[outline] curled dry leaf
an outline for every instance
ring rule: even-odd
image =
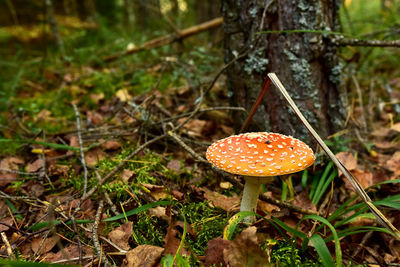
[[[127,252],[126,257],[122,266],[127,267],[154,267],[159,262],[164,251],[164,248],[159,247],[150,245],[140,245],[134,249]]]
[[[131,170],[125,169],[121,172],[121,177],[124,182],[128,182],[135,174],[135,172]]]
[[[106,154],[99,148],[95,148],[85,153],[85,161],[88,167],[94,167],[99,161],[105,158]]]
[[[339,160],[349,171],[353,170],[357,168],[357,161],[351,152],[340,152],[336,154],[336,156]],[[339,176],[343,175],[342,174],[339,170]]]
[[[129,239],[131,237],[133,229],[133,224],[132,222],[128,222],[111,231],[108,235],[108,237],[112,242],[116,244],[121,248],[125,250],[130,250]]]
[[[231,241],[225,240],[223,238],[219,237],[208,241],[207,246],[207,248],[205,254],[205,260],[204,265],[205,267],[209,267],[213,265],[216,266],[226,267],[227,265],[225,262],[224,258],[223,251],[229,247]]]
[[[268,266],[269,262],[268,255],[260,247],[256,233],[257,229],[254,225],[246,229],[231,242],[228,248],[223,251],[225,263],[231,267],[254,266]]]
[[[355,178],[361,185],[364,189],[372,185],[373,185],[373,175],[371,172],[358,169],[356,169],[349,172],[351,172],[351,173]],[[345,186],[348,190],[355,191],[354,188],[347,179],[344,179],[345,185]]]
[[[175,172],[179,173],[181,170],[181,164],[179,160],[172,160],[168,162],[167,167],[168,168],[175,171]]]
[[[24,164],[24,162],[21,158],[15,157],[6,157],[1,160],[0,165],[0,169],[13,170],[18,170],[19,166],[18,165]],[[3,171],[0,171],[0,187],[2,187],[12,182],[18,178],[18,174],[16,173],[7,172]]]
[[[304,191],[303,190],[300,194],[296,194],[294,197],[294,201],[293,204],[306,210],[317,211],[316,207],[312,202],[308,195],[308,192]],[[348,180],[346,179],[345,179],[346,181]]]
[[[39,236],[32,239],[31,246],[32,251],[40,255],[44,254],[52,250],[59,240],[59,238],[58,236],[54,236],[46,238],[42,244],[42,240],[43,240],[41,236]]]
[[[165,253],[166,255],[170,254],[175,255],[181,242],[179,238],[182,234],[184,226],[184,222],[174,221],[176,222],[171,222],[167,230],[167,233],[165,239]],[[188,256],[190,254],[184,246],[180,249],[180,254]],[[189,224],[187,224],[187,233],[194,233]]]
[[[151,184],[141,184],[150,191],[150,195],[156,200],[159,200],[165,198],[169,196],[169,194],[165,188],[164,186],[155,185]]]
[[[8,230],[10,228],[7,226],[12,226],[14,222],[15,221],[11,218],[13,217],[5,217],[0,220],[1,224],[0,225],[0,232],[3,232]]]
[[[400,175],[400,151],[396,151],[391,158],[387,161],[386,165],[389,170],[393,172],[395,176]]]
[[[120,148],[121,146],[121,145],[118,141],[114,140],[110,140],[106,141],[106,142],[102,144],[102,147],[107,150],[116,150]]]
[[[209,200],[213,206],[221,208],[227,211],[231,211],[239,208],[240,201],[240,197],[228,197],[224,195],[217,192],[212,191],[206,188],[200,188],[204,191],[204,195],[205,199]]]
[[[42,158],[38,159],[33,162],[29,163],[26,167],[26,171],[30,173],[36,172],[44,166],[44,162]]]

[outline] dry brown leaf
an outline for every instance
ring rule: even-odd
[[[92,101],[96,104],[97,104],[101,101],[100,100],[104,99],[105,96],[103,92],[102,92],[98,94],[91,93],[93,94],[90,94],[90,97]]]
[[[128,182],[135,174],[135,172],[127,169],[124,169],[121,173],[121,177],[124,182]]]
[[[10,228],[7,226],[6,225],[12,226],[14,222],[12,218],[13,217],[6,217],[0,220],[0,222],[3,224],[0,224],[0,232],[3,232],[8,230]]]
[[[400,132],[400,122],[393,124],[391,128],[391,129],[396,131],[399,132]]]
[[[169,194],[165,188],[164,186],[155,185],[151,184],[141,184],[150,191],[150,195],[156,200],[159,200],[165,198],[169,196]]]
[[[170,216],[167,215],[167,209],[165,207],[157,206],[159,207],[151,208],[148,211],[148,212],[150,216],[154,216],[158,218],[160,218],[166,221],[170,221]]]
[[[231,242],[228,248],[223,251],[225,261],[227,265],[231,267],[254,266],[267,266],[269,263],[267,254],[263,251],[260,247],[256,233],[257,229],[254,225],[246,229]]]
[[[1,160],[0,165],[0,169],[13,170],[17,170],[19,169],[18,165],[20,165],[24,163],[24,162],[21,158],[15,157],[6,157]],[[0,187],[2,187],[12,182],[18,178],[18,174],[16,173],[7,172],[3,171],[0,171]]]
[[[222,208],[223,209],[227,211],[231,211],[234,209],[238,208],[240,203],[240,197],[228,197],[224,195],[217,192],[212,191],[206,188],[202,188],[200,189],[204,191],[204,195],[205,199],[209,200],[213,206]]]
[[[26,171],[30,173],[36,172],[44,166],[44,162],[43,159],[39,158],[41,159],[34,160],[36,161],[29,163],[28,164],[26,167]]]
[[[316,211],[317,211],[316,207],[312,202],[309,197],[308,192],[304,191],[303,190],[300,194],[296,194],[294,197],[294,201],[293,204],[307,210]]]
[[[51,112],[48,110],[44,109],[42,110],[36,115],[35,120],[36,121],[44,120],[45,121],[49,119],[51,115]]]
[[[400,147],[398,143],[390,142],[382,141],[384,142],[374,142],[374,146],[377,148],[385,150],[383,149],[391,149],[398,148]]]
[[[122,102],[126,102],[130,100],[131,98],[132,100],[132,96],[131,96],[126,88],[122,89],[121,89],[116,92],[115,96]]]
[[[44,186],[40,183],[34,180],[31,180],[24,184],[22,187],[23,190],[26,191],[26,194],[32,196],[36,197],[40,197],[45,191],[46,190]]]
[[[400,151],[398,151],[394,153],[390,159],[386,162],[386,166],[389,170],[393,172],[395,176],[399,175],[400,173]]]
[[[224,260],[224,258],[223,251],[229,247],[230,243],[231,242],[220,237],[208,241],[207,246],[207,248],[205,254],[205,260],[204,265],[205,267],[209,267],[214,264],[214,266],[217,266],[226,267],[227,265]]]
[[[340,152],[336,154],[336,156],[339,160],[349,171],[353,170],[357,168],[357,161],[351,152]],[[339,170],[339,176],[343,175],[342,174]]]
[[[167,167],[168,168],[175,171],[175,172],[179,173],[181,170],[181,164],[179,160],[172,160],[168,162]]]
[[[95,148],[85,153],[85,161],[88,167],[93,167],[101,160],[105,158],[105,153],[99,148]]]
[[[43,244],[42,245],[42,240],[43,240],[41,236],[39,236],[32,239],[31,246],[32,251],[40,255],[44,254],[52,250],[59,240],[59,238],[58,236],[54,236],[46,238],[43,242]]]
[[[164,251],[164,248],[159,247],[150,245],[140,245],[132,250],[128,251],[126,255],[126,260],[125,258],[124,263],[122,266],[127,267],[154,267],[159,262]]]
[[[69,146],[78,147],[79,147],[79,141],[78,136],[74,135],[75,136],[71,136],[69,139]]]
[[[87,111],[86,115],[87,115],[88,120],[94,125],[98,125],[102,123],[103,121],[103,117],[100,113],[93,111]]]
[[[106,142],[102,144],[102,147],[107,150],[116,150],[120,148],[121,146],[121,145],[118,141],[114,140],[110,140],[106,141]]]
[[[129,250],[131,248],[129,244],[129,238],[131,237],[133,229],[133,223],[129,221],[130,222],[125,223],[111,231],[108,235],[108,237],[112,242],[116,244],[121,248],[125,250]]]
[[[175,255],[179,246],[181,242],[181,241],[178,237],[182,235],[180,234],[183,230],[184,225],[183,222],[175,221],[177,222],[171,222],[167,230],[167,233],[165,237],[165,253],[166,255],[170,254]],[[190,255],[190,254],[184,246],[183,246],[180,251],[181,256],[182,255]],[[187,226],[187,231],[188,233],[192,232],[192,230],[188,224]],[[181,231],[179,232],[177,228],[178,225]]]
[[[207,123],[208,122],[204,120],[194,119],[184,125],[184,127],[187,131],[187,134],[192,137],[202,137],[204,131],[207,131],[206,127]],[[185,118],[183,118],[177,121],[180,123],[187,119]]]

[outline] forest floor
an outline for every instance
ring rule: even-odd
[[[382,228],[343,177],[320,150],[316,150],[317,162],[306,171],[283,179],[275,178],[274,182],[263,188],[258,205],[259,220],[250,226],[240,223],[239,204],[243,182],[241,178],[215,172],[205,158],[205,151],[212,142],[234,134],[232,112],[247,112],[241,108],[230,106],[223,68],[222,51],[207,47],[197,47],[179,56],[164,49],[146,51],[134,56],[126,56],[113,63],[96,65],[78,60],[61,60],[57,57],[35,57],[23,62],[15,57],[8,70],[12,79],[5,85],[9,90],[1,95],[0,136],[0,230],[3,243],[0,248],[1,258],[92,266],[100,262],[128,266],[172,266],[174,262],[180,266],[218,265],[243,266],[250,259],[257,263],[268,262],[282,266],[316,266],[342,262],[347,265],[400,265],[400,242]],[[342,162],[366,189],[377,206],[395,226],[400,227],[400,189],[397,184],[400,173],[400,123],[396,121],[396,102],[383,102],[378,93],[370,92],[372,100],[362,106],[355,96],[349,102],[347,123],[343,131],[329,138],[327,143]],[[399,99],[400,79],[392,79],[387,82],[393,89],[389,99]],[[367,77],[344,77],[346,83],[359,82],[362,89],[369,86]]]

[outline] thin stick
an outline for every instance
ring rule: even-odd
[[[278,88],[289,104],[298,117],[307,129],[330,158],[337,167],[345,176],[359,195],[367,205],[380,223],[385,227],[394,233],[394,235],[400,240],[400,233],[390,222],[372,203],[370,198],[359,183],[341,162],[337,158],[312,127],[302,114],[278,78],[275,73],[269,73],[268,76],[276,87]]]
[[[86,195],[87,189],[87,185],[88,173],[86,164],[84,156],[84,152],[83,148],[81,132],[81,126],[80,115],[77,106],[74,104],[72,104],[73,108],[75,112],[76,119],[77,131],[79,145],[81,161],[82,166],[84,170],[84,178],[83,195]]]
[[[252,107],[248,117],[240,130],[240,134],[241,133],[246,130],[257,109],[257,108],[261,102],[270,84],[271,80],[269,79],[267,79],[264,84],[263,89],[264,90],[261,90],[255,102]]]
[[[366,133],[368,129],[367,128],[367,124],[365,115],[365,111],[363,103],[362,94],[360,86],[355,76],[353,75],[352,74],[352,79],[354,84],[356,88],[357,94],[359,99],[359,103],[361,114],[361,121],[362,129],[363,133]]]
[[[344,39],[339,39],[334,41],[334,45],[335,44],[339,46],[350,46],[379,47],[396,47],[400,48],[400,40],[366,40],[354,39],[342,38]]]
[[[102,258],[102,250],[101,245],[99,241],[98,234],[97,232],[101,217],[103,207],[104,203],[102,199],[101,201],[100,199],[99,204],[95,217],[95,221],[93,225],[92,231],[92,235],[93,243],[95,248],[96,254],[97,252],[97,257],[101,258],[101,262],[102,262],[104,266],[111,266],[110,262],[108,261],[107,257]]]
[[[6,247],[7,254],[9,259],[14,259],[16,258],[14,254],[11,246],[5,233],[6,232],[1,232],[1,238]]]
[[[71,221],[73,228],[74,231],[76,236],[75,237],[77,243],[79,255],[79,259],[78,264],[81,265],[82,263],[82,247],[81,242],[79,237],[79,233],[78,233],[75,221],[74,216],[71,216]]]

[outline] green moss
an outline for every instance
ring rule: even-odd
[[[223,230],[229,218],[227,213],[223,212],[219,209],[214,208],[209,205],[209,202],[203,201],[205,202],[190,202],[184,205],[181,211],[185,216],[188,222],[193,228],[198,235],[195,237],[187,237],[187,242],[196,255],[204,255],[207,245],[208,241],[222,235]]]
[[[310,259],[304,255],[301,254],[300,250],[296,248],[295,239],[289,242],[279,241],[274,245],[272,247],[270,257],[271,255],[271,262],[275,264],[283,267],[290,266],[323,266],[321,262],[315,262]]]

